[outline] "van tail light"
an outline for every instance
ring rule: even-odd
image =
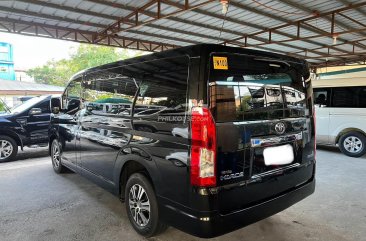
[[[211,187],[216,186],[216,128],[214,120],[208,108],[202,107],[192,107],[191,131],[191,135],[192,143],[191,147],[190,166],[190,174],[191,184],[195,186],[204,187]]]

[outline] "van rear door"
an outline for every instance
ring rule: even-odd
[[[253,56],[234,54],[213,53],[211,57],[209,80],[209,101],[210,109],[216,122],[217,142],[217,186],[236,187],[231,191],[219,196],[221,212],[226,213],[232,210],[256,203],[275,196],[309,180],[313,176],[314,144],[314,130],[312,112],[311,87],[304,79],[303,66],[273,59],[263,59]],[[218,56],[223,62],[214,64]]]

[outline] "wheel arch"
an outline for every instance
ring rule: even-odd
[[[117,177],[116,184],[118,184],[118,188],[117,193],[121,198],[123,201],[123,196],[122,194],[124,193],[126,184],[129,177],[130,176],[135,173],[141,173],[148,178],[148,179],[155,190],[158,180],[157,171],[154,167],[156,166],[152,160],[147,160],[140,157],[131,155],[132,156],[125,157],[123,161],[120,161],[119,167],[120,166],[121,167],[116,169],[119,170]]]
[[[366,133],[362,130],[358,128],[353,128],[353,127],[351,128],[346,128],[339,132],[335,139],[335,143],[336,145],[339,141],[339,140],[341,137],[342,136],[347,133],[352,132],[358,132],[365,136],[366,138]]]
[[[58,138],[58,135],[56,133],[52,133],[49,137],[48,154],[51,155],[51,145],[54,139]]]
[[[24,144],[23,146],[23,142],[20,136],[16,133],[10,130],[0,129],[0,135],[8,136],[15,140],[16,144],[21,147],[21,150],[23,150]]]

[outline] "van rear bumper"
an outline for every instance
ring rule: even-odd
[[[203,238],[210,238],[222,235],[256,222],[282,211],[310,195],[315,191],[315,178],[313,178],[306,183],[276,197],[250,207],[243,209],[237,210],[228,214],[223,215],[216,212],[202,212],[197,215],[192,215],[177,209],[170,205],[165,205],[162,207],[162,215],[163,219],[173,226],[187,233]]]

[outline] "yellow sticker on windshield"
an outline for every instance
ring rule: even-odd
[[[219,57],[213,56],[213,63],[214,69],[228,70],[228,66],[227,57]]]

